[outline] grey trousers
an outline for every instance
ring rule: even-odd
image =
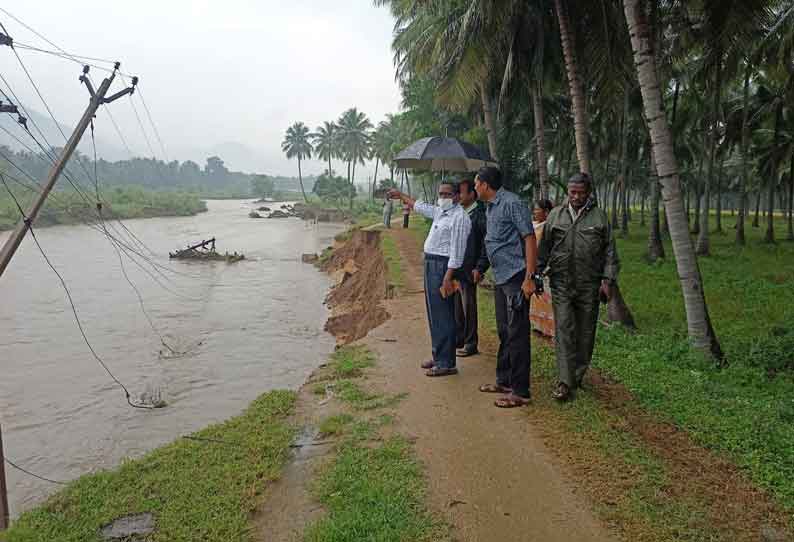
[[[551,279],[552,303],[555,321],[555,348],[560,382],[564,383],[571,389],[579,388],[591,361],[594,347],[599,309],[599,284],[577,282],[572,284],[565,280]]]

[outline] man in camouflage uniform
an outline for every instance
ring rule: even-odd
[[[606,213],[597,206],[593,194],[592,178],[585,173],[572,176],[568,182],[568,198],[562,205],[557,207],[549,214],[539,248],[538,269],[545,270],[549,277],[556,332],[555,341],[559,381],[553,397],[561,401],[568,400],[576,388],[580,387],[591,360],[595,340],[600,298],[610,299],[619,270],[619,262],[611,227]]]

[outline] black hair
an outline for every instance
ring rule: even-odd
[[[466,185],[469,193],[473,193],[476,200],[478,196],[474,187],[474,180],[470,177],[465,177],[458,182],[458,192],[461,186]]]
[[[544,210],[548,213],[552,210],[554,206],[552,202],[547,199],[539,199],[534,202],[534,206],[540,209]]]
[[[489,166],[479,168],[477,176],[480,180],[485,183],[494,190],[499,190],[502,186],[502,173],[497,167]]]
[[[588,192],[592,192],[594,183],[592,176],[583,172],[581,172],[574,175],[568,179],[568,184],[584,184]]]
[[[454,181],[448,180],[444,180],[439,183],[439,187],[442,185],[447,185],[451,186],[455,195],[459,194],[459,183]]]

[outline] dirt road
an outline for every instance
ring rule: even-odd
[[[388,393],[409,392],[397,408],[398,429],[415,440],[417,454],[426,467],[430,491],[430,503],[453,528],[453,538],[463,541],[548,542],[606,541],[614,539],[590,512],[590,507],[555,467],[553,459],[521,410],[501,410],[493,406],[494,395],[479,393],[478,385],[494,381],[495,357],[490,353],[459,360],[460,375],[436,379],[426,378],[418,365],[430,356],[429,339],[422,289],[421,251],[416,238],[410,231],[396,229],[391,232],[403,257],[404,291],[385,305],[391,319],[374,330],[362,341],[378,354],[379,364],[370,379]],[[495,345],[486,345],[480,349],[493,353]]]

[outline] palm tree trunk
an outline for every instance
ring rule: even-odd
[[[329,178],[333,176],[332,167],[331,156],[329,153],[328,160],[328,174]]]
[[[629,124],[630,106],[630,90],[628,87],[624,89],[624,104],[621,135],[621,168],[620,177],[622,213],[621,220],[622,235],[626,236],[628,232],[627,215],[627,190],[629,166],[628,143],[630,132]],[[615,221],[617,223],[617,209],[613,210]],[[617,224],[612,226],[616,228]]]
[[[689,235],[681,192],[677,161],[675,156],[671,131],[662,106],[662,99],[653,50],[649,45],[651,30],[647,22],[642,0],[623,0],[624,10],[632,45],[635,65],[642,94],[645,115],[648,120],[658,175],[661,185],[677,269],[683,295],[688,328],[688,336],[694,347],[719,360],[723,359],[722,351],[711,323],[705,298],[702,278],[693,246]]]
[[[760,222],[759,221],[760,208],[761,204],[762,192],[763,191],[761,187],[759,187],[756,197],[756,201],[754,218],[751,226],[755,228],[759,227]]]
[[[749,149],[749,132],[748,128],[749,120],[749,100],[750,66],[749,62],[745,69],[744,85],[743,92],[743,103],[741,165],[741,170],[739,192],[739,211],[736,226],[736,235],[735,244],[744,246],[746,242],[745,235],[745,217],[747,213],[747,195],[748,167],[747,160]]]
[[[627,176],[624,182],[623,197],[623,203],[621,219],[621,227],[622,235],[625,239],[629,234],[630,208],[630,191],[628,188],[628,184],[627,180],[628,178]]]
[[[591,173],[590,163],[587,114],[585,106],[585,100],[582,82],[580,78],[576,54],[574,35],[571,31],[568,17],[562,0],[555,0],[555,8],[557,15],[568,80],[574,118],[574,124],[576,148],[580,172]]]
[[[701,213],[702,193],[701,188],[702,184],[698,180],[702,178],[702,172],[705,159],[702,153],[699,162],[697,178],[694,180],[695,186],[694,185],[695,199],[694,222],[691,233],[696,235],[700,233],[701,225]]]
[[[716,150],[719,133],[719,111],[721,95],[722,75],[722,53],[718,50],[718,59],[716,69],[713,108],[709,157],[709,161],[702,208],[702,212],[701,225],[696,247],[696,254],[706,256],[710,255],[710,226],[709,228],[711,191],[714,175]]]
[[[722,222],[722,212],[723,208],[722,201],[723,194],[722,193],[722,186],[724,167],[725,158],[724,153],[721,153],[718,171],[716,189],[717,187],[716,202],[716,225],[715,232],[719,233],[723,233]]]
[[[646,221],[645,212],[647,195],[645,191],[642,191],[640,197],[640,227],[646,227]]]
[[[790,159],[789,188],[789,193],[787,209],[787,241],[794,241],[794,223],[793,219],[794,199],[794,152]]]
[[[305,202],[308,203],[308,199],[304,189],[304,186],[302,180],[301,163],[301,159],[299,155],[298,158],[298,164],[299,178],[299,182],[301,189],[302,194]]]
[[[495,120],[493,113],[492,106],[491,97],[486,91],[485,83],[480,83],[480,90],[484,119],[490,154],[493,159],[498,161],[497,148],[497,132]]]
[[[374,201],[374,194],[376,190],[377,186],[377,176],[378,170],[379,160],[380,159],[376,158],[376,164],[372,187],[371,196],[372,194],[371,200]]]
[[[651,187],[651,201],[650,205],[651,217],[648,242],[648,258],[650,262],[654,262],[659,259],[665,259],[665,254],[664,247],[661,238],[660,215],[660,185],[658,176],[656,172],[656,163],[653,145],[651,145],[650,153],[651,161],[651,165],[650,169],[651,175],[650,183]]]
[[[774,224],[774,204],[775,191],[779,167],[779,160],[775,158],[772,174],[769,176],[768,187],[768,207],[767,228],[764,239],[765,243],[775,243]],[[773,147],[777,149],[779,145],[780,128],[783,118],[783,101],[779,99],[776,109],[773,143]]]
[[[531,88],[531,92],[533,103],[533,107],[535,131],[536,155],[540,193],[540,199],[548,199],[549,195],[549,176],[545,148],[545,133],[544,114],[542,100],[543,97],[542,82],[539,78]]]

